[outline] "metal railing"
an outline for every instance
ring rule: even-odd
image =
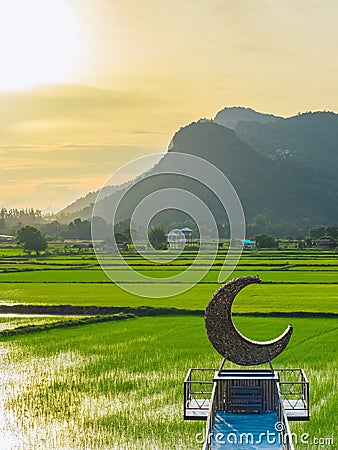
[[[184,419],[197,419],[206,418],[206,413],[209,409],[212,395],[213,377],[216,369],[206,368],[190,368],[184,381]],[[205,412],[204,417],[197,414],[193,415],[189,415],[189,411],[193,412],[203,411]]]
[[[213,386],[211,398],[211,401],[207,418],[207,421],[205,431],[205,438],[202,450],[208,450],[212,449],[211,444],[213,434],[214,424],[215,419],[217,410],[217,404],[216,399],[218,392],[218,384],[215,382]]]
[[[303,369],[295,368],[297,369],[277,369],[280,376],[279,386],[281,395],[286,413],[289,411],[300,412],[304,412],[304,417],[305,419],[309,418],[309,383]],[[290,419],[292,419],[291,415]]]
[[[278,416],[278,422],[276,425],[276,431],[280,431],[281,440],[284,450],[294,450],[294,446],[292,440],[292,436],[289,424],[287,419],[285,410],[283,405],[283,401],[279,385],[277,383],[277,389],[279,400],[279,404],[277,412]]]

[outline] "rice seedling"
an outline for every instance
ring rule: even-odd
[[[121,450],[152,449],[180,449],[191,450],[200,448],[195,435],[203,430],[205,424],[200,422],[188,423],[183,421],[183,397],[182,384],[187,369],[191,367],[218,367],[221,361],[206,337],[202,318],[190,316],[160,317],[144,318],[45,332],[28,336],[20,336],[2,339],[1,367],[2,375],[0,403],[1,416],[0,435],[7,440],[8,448],[91,449],[117,449]],[[312,417],[309,423],[292,424],[292,430],[299,435],[306,432],[313,437],[331,435],[334,425],[334,391],[336,387],[335,374],[337,367],[337,350],[332,344],[324,354],[322,350],[329,336],[332,343],[337,342],[337,319],[293,319],[295,333],[288,348],[273,362],[276,367],[304,366],[311,384]],[[248,318],[238,317],[235,322],[241,331],[252,338],[267,339],[286,327],[285,319]]]

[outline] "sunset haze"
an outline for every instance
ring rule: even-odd
[[[0,46],[1,64],[0,87],[0,115],[1,207],[35,207],[47,211],[57,211],[87,192],[99,189],[111,173],[127,162],[149,153],[165,152],[173,134],[181,127],[202,117],[213,118],[224,106],[242,105],[264,112],[286,117],[308,110],[338,110],[338,58],[336,58],[338,3],[333,0],[302,0],[295,2],[285,0],[225,1],[180,1],[80,0],[15,0],[0,2]]]

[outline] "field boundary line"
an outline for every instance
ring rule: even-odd
[[[127,314],[119,313],[111,316],[107,315],[94,316],[84,317],[80,319],[75,319],[61,320],[57,322],[53,323],[48,323],[41,325],[33,325],[19,326],[12,329],[4,330],[0,331],[0,338],[5,337],[20,335],[38,332],[47,331],[55,329],[61,329],[92,324],[107,322],[124,320],[132,318],[135,318],[135,316],[131,314]]]
[[[38,305],[20,304],[10,305],[0,305],[0,314],[14,314],[23,315],[27,314],[34,315],[81,316],[106,316],[120,313],[138,316],[182,315],[204,315],[204,310],[198,309],[188,309],[145,306],[131,307],[133,306],[97,306],[93,305],[89,306],[63,305]],[[305,318],[329,318],[338,319],[338,313],[328,312],[298,311],[276,311],[260,312],[233,312],[233,316],[252,317],[278,317],[282,318],[286,317]]]

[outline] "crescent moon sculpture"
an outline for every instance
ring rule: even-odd
[[[290,324],[281,336],[273,340],[264,342],[258,342],[247,338],[238,331],[232,320],[231,306],[234,300],[239,291],[249,284],[262,282],[259,277],[249,276],[234,279],[228,282],[215,292],[208,305],[205,312],[205,323],[207,335],[214,348],[226,359],[238,365],[246,366],[263,364],[269,362],[281,353],[287,345],[294,330]]]

